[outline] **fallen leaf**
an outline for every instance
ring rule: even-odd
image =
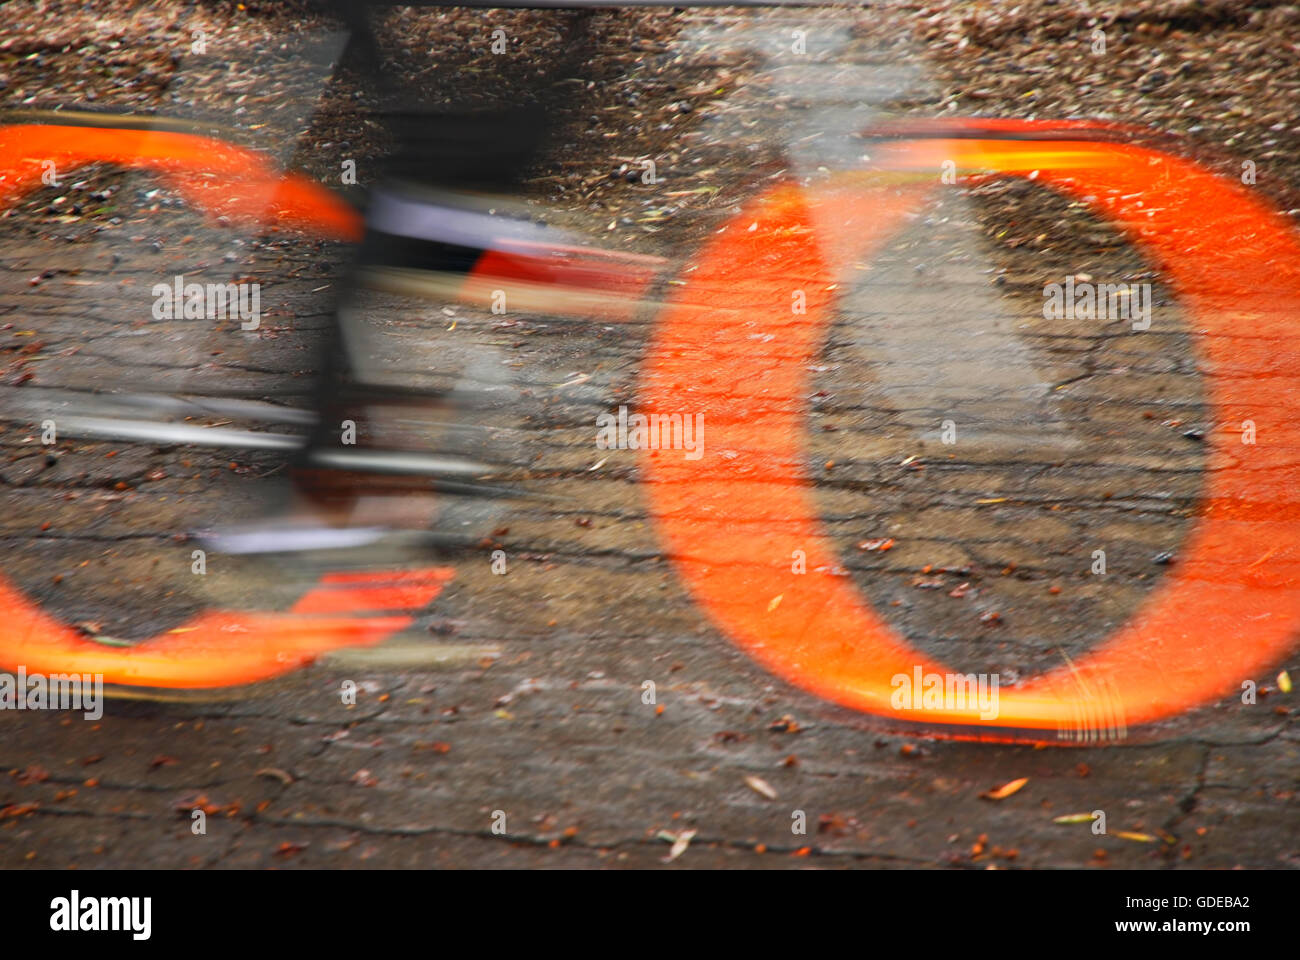
[[[777,799],[777,793],[767,782],[760,778],[752,775],[747,775],[744,778],[746,784],[757,793],[771,800]]]
[[[1023,788],[1028,781],[1028,778],[1021,778],[1009,782],[997,788],[980,794],[979,796],[986,799],[999,800],[1010,796],[1016,793]]]
[[[1293,684],[1288,672],[1284,670],[1278,674],[1277,679],[1279,689],[1284,693],[1290,693],[1293,688]]]
[[[697,830],[691,829],[683,832],[674,837],[666,832],[661,832],[660,837],[672,839],[672,847],[668,856],[661,861],[665,863],[672,862],[683,854],[687,849],[691,841],[696,834]]]
[[[1068,824],[1089,823],[1095,819],[1091,813],[1076,813],[1053,818],[1053,823],[1060,824]]]
[[[1152,843],[1157,841],[1157,837],[1143,833],[1127,831],[1117,831],[1114,835],[1124,839],[1147,843]]]

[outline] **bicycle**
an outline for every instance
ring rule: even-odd
[[[1132,729],[1225,697],[1290,651],[1300,616],[1300,594],[1288,592],[1300,546],[1285,522],[1287,504],[1259,503],[1262,482],[1287,489],[1300,467],[1285,443],[1255,447],[1248,461],[1232,457],[1240,434],[1221,429],[1212,436],[1211,501],[1219,510],[1196,535],[1154,601],[1093,655],[1003,693],[992,722],[971,706],[897,706],[898,676],[951,674],[953,670],[915,652],[845,584],[799,472],[805,376],[835,302],[834,279],[847,264],[877,252],[953,161],[964,184],[996,177],[1030,178],[1092,205],[1168,268],[1208,335],[1203,337],[1221,420],[1253,422],[1263,436],[1285,437],[1297,387],[1276,356],[1300,297],[1300,244],[1289,221],[1250,193],[1183,158],[1131,143],[1132,131],[1093,122],[981,120],[913,124],[868,132],[879,152],[866,169],[838,173],[824,186],[777,185],[751,201],[697,255],[692,272],[662,303],[643,383],[646,410],[706,410],[710,448],[728,451],[727,462],[660,456],[642,458],[654,516],[682,577],[715,623],[768,670],[825,698],[908,727],[962,738],[1073,742],[1123,739]],[[411,623],[410,612],[432,601],[453,571],[439,567],[383,577],[329,573],[286,614],[207,614],[178,631],[129,647],[108,648],[59,625],[0,579],[0,600],[10,634],[0,659],[50,671],[85,670],[126,685],[200,688],[252,682],[285,673],[331,647],[379,643]],[[155,134],[146,153],[126,130],[29,124],[0,128],[0,162],[9,196],[40,181],[32,146],[67,163],[107,159],[157,168],[197,205],[210,207],[201,173],[218,170],[249,188],[220,209],[225,216],[258,215],[268,198],[279,222],[341,237],[356,236],[357,217],[323,188],[292,174],[280,179],[247,151],[187,134]],[[633,307],[649,284],[646,263],[626,291],[592,282],[601,303]],[[472,277],[474,298],[509,285],[497,262],[489,286]],[[792,276],[803,294],[803,312],[790,312]],[[208,412],[267,412],[213,401]],[[1223,249],[1218,237],[1249,237],[1249,246]],[[194,430],[173,435],[179,443],[206,439]]]

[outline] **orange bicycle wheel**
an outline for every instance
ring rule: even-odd
[[[0,575],[0,665],[24,667],[29,673],[100,673],[107,684],[201,690],[250,683],[289,673],[329,649],[377,644],[413,623],[410,613],[431,603],[455,571],[436,567],[392,572],[327,574],[286,613],[209,610],[180,626],[130,646],[108,646],[88,639],[43,611]],[[333,239],[357,239],[362,224],[358,213],[323,187],[297,174],[282,174],[260,153],[206,137],[169,131],[38,123],[0,126],[0,202],[10,203],[40,184],[48,161],[62,174],[95,161],[154,171],[176,187],[189,203],[209,213],[261,226],[286,226]]]
[[[841,704],[960,737],[1091,740],[1122,737],[1129,726],[1165,719],[1228,695],[1293,649],[1300,621],[1300,450],[1294,432],[1300,408],[1300,368],[1291,359],[1300,312],[1300,243],[1290,222],[1252,192],[1177,156],[1121,142],[1103,142],[1078,125],[1001,121],[993,132],[941,128],[937,136],[900,139],[872,152],[882,170],[847,174],[819,188],[774,187],[728,224],[703,250],[693,273],[661,316],[643,382],[647,409],[706,411],[710,454],[696,461],[659,454],[644,461],[651,505],[678,569],[704,610],[742,648],[782,678]],[[969,707],[895,708],[891,677],[949,670],[913,649],[832,568],[836,561],[818,521],[800,459],[807,374],[834,311],[834,285],[846,264],[870,258],[931,189],[898,173],[924,171],[933,185],[948,159],[967,176],[1029,177],[1090,205],[1164,267],[1192,315],[1218,428],[1210,438],[1208,481],[1199,520],[1174,569],[1130,620],[1080,661],[1000,691],[996,719]],[[1259,442],[1242,456],[1240,424],[1256,423]],[[806,290],[807,313],[790,315],[791,289]],[[805,550],[807,574],[790,570],[793,550]]]

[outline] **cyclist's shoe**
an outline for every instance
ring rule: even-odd
[[[199,533],[197,540],[205,550],[231,555],[306,552],[358,548],[372,546],[383,541],[391,532],[385,527],[334,526],[306,516],[292,517],[287,516],[270,520],[264,523],[224,527]]]
[[[382,496],[358,496],[354,485],[350,495],[330,498],[318,496],[296,496],[293,504],[282,513],[254,522],[224,525],[197,532],[194,537],[206,550],[227,554],[291,553],[357,549],[388,543],[408,535],[426,532],[438,508],[428,495]]]
[[[367,232],[360,256],[360,279],[365,285],[399,294],[472,303],[500,312],[523,311],[622,320],[630,318],[662,263],[659,258],[581,247],[573,238],[543,225],[505,216],[485,201],[459,195],[382,188],[374,192],[367,214]]]

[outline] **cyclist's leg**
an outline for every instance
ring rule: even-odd
[[[391,35],[376,35],[367,5],[332,0],[331,6],[351,32],[341,64],[351,68],[381,104],[381,118],[396,148],[382,163],[378,185],[370,191],[364,240],[339,298],[319,354],[315,402],[317,420],[292,467],[297,502],[287,518],[289,526],[367,522],[356,510],[359,474],[383,474],[383,465],[366,442],[377,434],[366,421],[366,411],[405,388],[378,384],[383,375],[371,365],[368,339],[350,304],[360,273],[378,268],[417,274],[432,295],[454,291],[488,251],[510,243],[546,248],[557,232],[487,212],[501,203],[485,199],[512,194],[538,157],[564,96],[559,84],[588,56],[590,10],[570,13],[565,57],[554,62],[549,74],[507,106],[462,105],[448,109],[399,84],[383,64]],[[260,532],[213,538],[213,545],[231,552],[293,548],[292,534],[263,525]],[[344,421],[356,424],[357,444],[343,447],[339,439]],[[394,519],[391,502],[383,510],[386,519]],[[419,515],[414,497],[408,507]]]

